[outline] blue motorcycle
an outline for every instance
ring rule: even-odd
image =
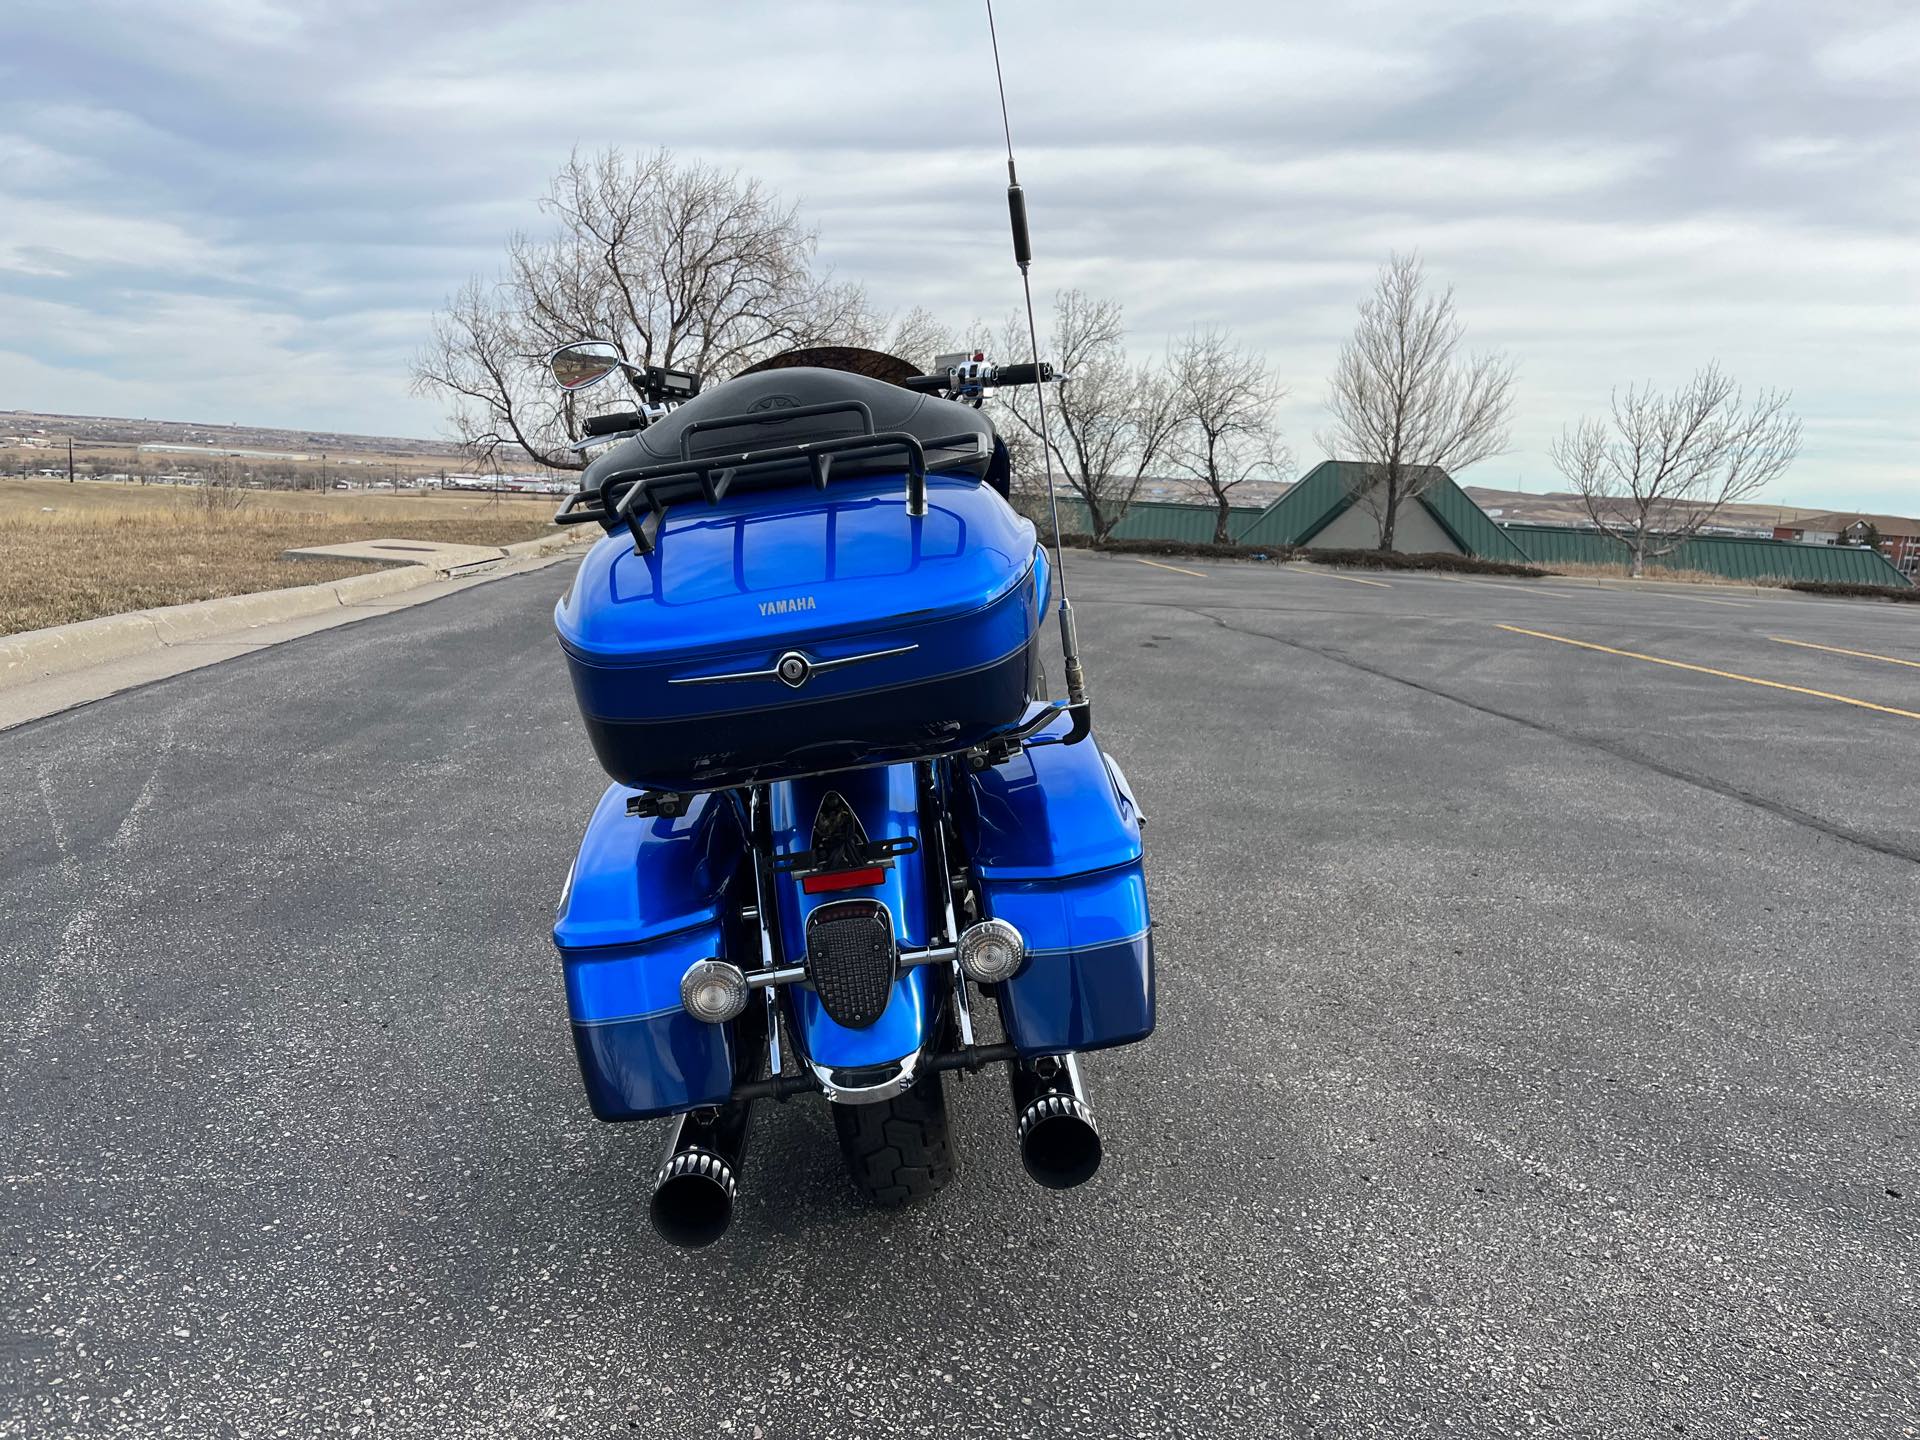
[[[1057,564],[1009,502],[1009,451],[979,407],[987,388],[1051,380],[1047,365],[993,366],[980,356],[944,357],[930,373],[872,350],[794,351],[703,391],[696,376],[630,364],[613,345],[581,341],[550,358],[556,381],[573,391],[625,374],[641,405],[588,420],[582,446],[608,443],[556,518],[603,527],[554,616],[586,731],[610,784],[589,822],[554,924],[580,1072],[592,1112],[603,1121],[674,1118],[649,1207],[659,1235],[678,1246],[710,1245],[728,1228],[754,1104],[806,1094],[825,1096],[854,1185],[875,1204],[895,1207],[939,1191],[955,1170],[942,1077],[1004,1064],[1011,1084],[1015,1135],[1027,1173],[1043,1187],[1071,1188],[1096,1173],[1102,1146],[1076,1056],[1145,1039],[1155,1026],[1154,963],[1138,806],[1119,767],[1096,743],[1071,647],[1075,703],[1048,701],[1041,663],[1042,617],[1054,602]],[[979,1034],[990,1001],[1001,1040]]]

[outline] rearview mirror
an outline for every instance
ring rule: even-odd
[[[586,389],[601,382],[621,368],[625,359],[618,346],[609,342],[585,340],[571,343],[554,350],[548,358],[548,366],[561,389],[571,392]]]

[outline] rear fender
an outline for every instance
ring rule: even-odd
[[[935,1032],[941,993],[930,981],[927,965],[905,970],[895,982],[885,1013],[872,1025],[858,1030],[843,1026],[828,1016],[815,992],[801,985],[782,987],[795,1040],[815,1069],[856,1070],[893,1065],[917,1057]],[[827,792],[837,791],[858,816],[870,842],[920,836],[916,766],[901,764],[783,782],[769,787],[770,815],[774,854],[792,854],[810,849],[814,819]],[[783,954],[790,965],[804,963],[806,919],[820,905],[851,899],[875,899],[885,904],[892,918],[896,943],[906,949],[929,944],[926,855],[917,849],[893,857],[879,885],[813,895],[805,894],[800,879],[788,871],[776,873],[774,888]]]

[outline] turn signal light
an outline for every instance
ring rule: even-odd
[[[1023,938],[1015,927],[1004,920],[990,919],[969,927],[960,936],[957,945],[957,960],[963,972],[979,984],[995,984],[1012,978],[1023,966],[1026,952]]]
[[[716,958],[697,960],[684,974],[679,988],[683,1008],[695,1019],[711,1023],[721,1023],[735,1018],[745,1009],[750,992],[745,975],[738,967]]]

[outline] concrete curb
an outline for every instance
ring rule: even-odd
[[[448,572],[428,564],[412,564],[333,581],[148,609],[0,637],[0,691],[177,644],[229,638],[253,628],[381,599],[445,579]],[[582,544],[579,536],[564,534],[503,547],[500,561],[549,555]]]
[[[577,547],[584,549],[600,538],[602,532],[592,528],[584,535],[580,533],[581,527],[575,527],[555,534],[503,547],[503,553],[510,558],[546,555]]]

